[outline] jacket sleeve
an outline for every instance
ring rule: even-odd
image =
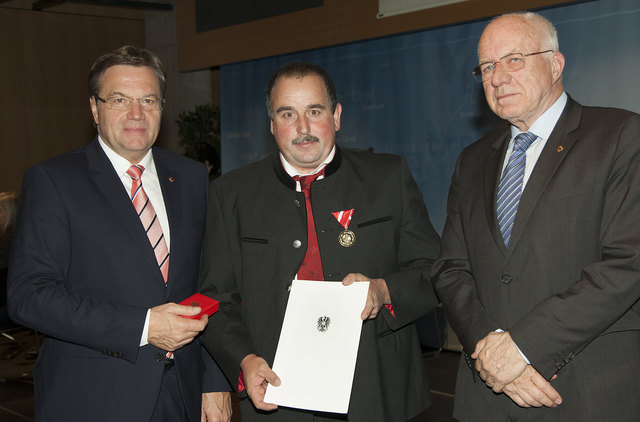
[[[457,161],[449,192],[447,206],[447,216],[442,238],[440,255],[434,264],[432,273],[434,285],[439,298],[443,305],[447,319],[457,335],[465,351],[470,354],[474,351],[476,343],[490,332],[498,328],[497,324],[489,317],[478,297],[465,241],[465,235],[460,214],[460,200],[458,190],[459,171],[462,159],[462,155]]]
[[[509,329],[513,340],[541,374],[548,378],[572,360],[580,351],[599,335],[610,332],[640,329],[640,313],[638,301],[640,297],[640,226],[638,222],[640,198],[640,116],[634,114],[620,122],[617,118],[614,124],[609,124],[604,132],[610,139],[603,140],[592,133],[592,141],[601,144],[610,144],[613,151],[610,157],[592,169],[602,180],[594,195],[600,196],[590,204],[598,211],[599,221],[579,222],[579,210],[575,210],[575,217],[582,229],[593,231],[593,241],[598,243],[599,258],[584,267],[578,277],[560,294],[552,295],[533,308],[528,314]],[[608,121],[602,118],[603,125]]]
[[[397,258],[399,271],[384,275],[391,299],[393,310],[393,316],[389,310],[383,308],[383,313],[385,320],[391,329],[397,329],[414,321],[431,310],[438,303],[430,279],[430,273],[432,265],[439,252],[440,238],[431,224],[426,207],[419,189],[404,158],[401,158],[398,172],[398,186],[401,197],[401,211],[400,226],[397,244]]]
[[[240,371],[240,361],[249,354],[256,352],[248,333],[242,322],[241,309],[241,300],[238,283],[236,276],[239,272],[241,254],[238,236],[234,236],[232,232],[237,229],[237,222],[229,220],[235,218],[232,213],[225,215],[222,211],[215,181],[211,186],[209,191],[207,217],[203,254],[203,265],[201,293],[214,298],[220,302],[219,310],[210,319],[207,327],[203,332],[201,339],[220,367],[234,388],[238,390],[238,382]]]
[[[23,186],[23,200],[12,250],[8,284],[8,306],[11,318],[16,322],[56,338],[84,346],[132,361],[136,360],[147,309],[126,304],[101,299],[98,294],[91,297],[79,294],[70,288],[67,282],[72,266],[71,250],[73,242],[71,226],[75,223],[68,210],[73,204],[66,203],[53,176],[45,166],[35,166],[26,173]],[[86,283],[99,283],[105,280],[87,280]]]
[[[231,391],[231,388],[224,374],[203,345],[201,344],[200,349],[204,366],[203,381],[203,393],[210,392],[224,392]]]

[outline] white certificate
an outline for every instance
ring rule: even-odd
[[[268,384],[264,401],[284,406],[303,409],[346,414],[348,409],[362,325],[361,315],[366,302],[369,282],[357,282],[345,287],[339,282],[293,280],[282,328],[272,370],[281,378],[281,385],[277,387]]]

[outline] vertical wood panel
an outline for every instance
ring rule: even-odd
[[[144,46],[144,20],[113,17],[84,16],[76,14],[36,12],[30,10],[0,9],[0,127],[0,191],[19,190],[24,172],[29,166],[86,144],[95,133],[88,105],[87,79],[90,66],[99,55],[125,44]]]

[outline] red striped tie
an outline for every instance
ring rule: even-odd
[[[167,283],[169,263],[169,253],[165,239],[158,219],[155,211],[142,185],[141,176],[145,168],[140,165],[133,165],[127,170],[127,174],[132,178],[132,185],[131,194],[132,202],[147,234],[149,240],[154,250],[155,256],[164,279]]]

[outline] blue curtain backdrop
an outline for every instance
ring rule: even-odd
[[[337,142],[345,146],[399,154],[406,157],[424,197],[434,226],[441,232],[446,216],[446,200],[451,174],[459,152],[499,122],[487,107],[481,87],[471,76],[471,69],[477,64],[476,47],[487,20],[430,30],[223,66],[221,71],[222,172],[256,161],[275,149],[264,104],[264,87],[270,74],[275,68],[294,60],[311,61],[325,67],[335,80],[339,101],[343,104],[342,125]],[[566,91],[582,104],[613,106],[640,112],[640,84],[637,76],[640,68],[640,4],[637,0],[597,0],[540,10],[558,29],[561,50],[567,58],[564,79]]]

